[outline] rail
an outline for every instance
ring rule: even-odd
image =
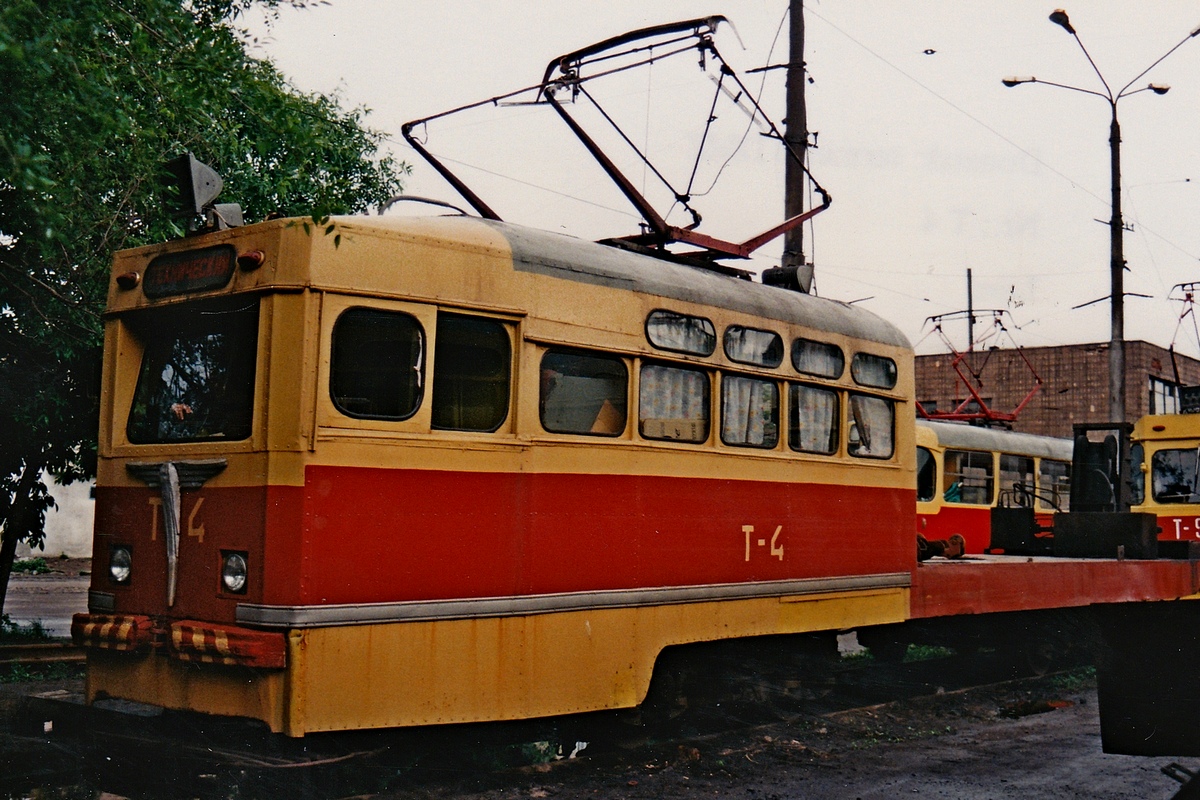
[[[0,645],[0,667],[6,666],[57,663],[80,663],[86,660],[84,650],[68,642],[47,642],[43,643],[9,644]]]

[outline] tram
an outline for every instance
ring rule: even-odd
[[[1154,514],[1158,520],[1160,542],[1200,543],[1200,414],[1184,414],[1146,415],[1134,425],[1130,446],[1132,511]]]
[[[1054,513],[1069,511],[1072,440],[946,422],[918,420],[916,429],[917,457],[917,532],[928,540],[945,540],[956,534],[963,536],[967,553],[983,553],[991,547],[992,508],[1032,508],[1037,524],[1049,528]]]
[[[72,636],[88,650],[87,699],[118,698],[172,708],[257,719],[291,737],[322,731],[529,718],[635,705],[644,699],[657,655],[671,645],[759,635],[839,630],[905,620],[914,563],[916,437],[911,346],[894,325],[850,305],[503,222],[454,215],[437,217],[340,217],[325,234],[299,220],[272,220],[116,254],[107,303],[93,575],[87,613],[75,617]]]

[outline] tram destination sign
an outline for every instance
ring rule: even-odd
[[[143,283],[143,291],[148,298],[154,299],[191,292],[222,288],[230,281],[236,264],[236,249],[230,245],[219,245],[200,249],[167,254],[155,257],[146,268]]]

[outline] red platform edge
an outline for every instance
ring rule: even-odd
[[[910,601],[912,618],[922,618],[1084,606],[1098,604],[1174,600],[1200,592],[1200,562],[1161,560],[1069,559],[1012,556],[984,556],[954,561],[935,560],[918,564],[913,576]]]

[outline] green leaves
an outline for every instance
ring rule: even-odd
[[[328,216],[367,210],[398,193],[408,166],[379,151],[384,135],[365,126],[366,109],[344,109],[335,98],[295,91],[273,65],[250,56],[234,21],[255,0],[7,0],[0,4],[0,292],[0,527],[16,498],[17,477],[31,464],[71,478],[88,475],[94,467],[102,312],[113,251],[180,236],[180,223],[169,215],[161,174],[168,158],[190,150],[224,177],[222,202],[240,202],[248,222],[274,212],[311,218],[340,244]],[[260,0],[264,6],[305,6],[304,0]],[[40,514],[36,527],[19,535],[40,536]]]

